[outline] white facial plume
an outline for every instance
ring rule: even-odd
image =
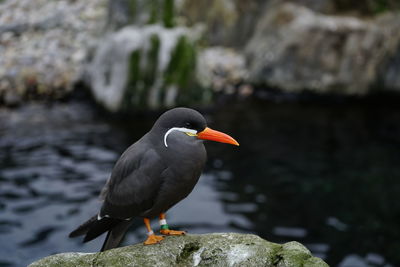
[[[173,127],[166,132],[164,136],[164,141],[165,147],[168,147],[167,140],[168,135],[172,132],[174,131],[178,131],[183,132],[189,135],[193,135],[193,136],[197,134],[197,131],[192,129],[176,127]]]

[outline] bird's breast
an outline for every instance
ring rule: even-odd
[[[163,163],[168,167],[168,177],[165,177],[167,183],[173,184],[185,191],[189,190],[190,193],[194,186],[196,184],[204,166],[206,159],[206,151],[202,141],[195,138],[196,137],[188,136],[183,133],[173,133],[169,139],[168,147],[164,147],[162,159],[166,162]]]
[[[178,169],[182,171],[180,172],[186,173],[194,171],[194,172],[201,171],[205,163],[206,159],[206,151],[204,146],[201,141],[196,140],[196,144],[191,144],[186,146],[176,147],[172,146],[168,148],[166,154],[169,156],[165,157],[168,159],[167,165],[171,168]]]

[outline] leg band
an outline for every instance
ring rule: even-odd
[[[154,233],[155,232],[151,231],[146,234],[149,236],[154,235]]]
[[[162,230],[169,230],[169,227],[167,223],[166,219],[160,219],[159,222],[161,231]]]
[[[169,230],[169,228],[168,224],[162,224],[160,227],[161,230]]]

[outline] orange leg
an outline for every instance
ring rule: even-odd
[[[160,222],[160,229],[161,227],[160,233],[164,235],[184,235],[187,233],[184,231],[180,231],[170,230],[165,218],[165,213],[161,213],[159,216]]]
[[[160,241],[164,239],[164,237],[160,236],[156,236],[152,230],[150,224],[150,219],[146,218],[144,218],[144,222],[147,230],[148,232],[148,237],[146,241],[145,240],[144,245],[151,245],[159,243]]]

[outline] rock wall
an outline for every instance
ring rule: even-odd
[[[179,14],[187,25],[192,26],[200,23],[205,26],[204,36],[208,46],[226,46],[240,49],[245,45],[254,32],[256,24],[259,18],[263,16],[262,12],[271,0],[249,0],[245,1],[239,0],[205,0],[199,1],[183,0]]]
[[[191,235],[176,237],[168,237],[159,244],[151,246],[146,246],[139,244],[106,251],[102,253],[66,253],[50,256],[35,262],[27,267],[80,266],[80,267],[101,266],[106,266],[110,267],[123,266],[135,266],[148,267],[157,266],[161,267],[178,266],[238,266],[293,267],[303,266],[306,267],[329,267],[324,261],[311,255],[310,251],[298,242],[291,242],[281,245],[263,240],[259,236],[229,233],[223,234]]]
[[[0,3],[0,102],[4,101],[7,105],[20,102],[22,97],[29,98],[43,98],[47,97],[59,98],[71,91],[76,81],[81,80],[89,50],[97,43],[104,29],[107,12],[107,0],[70,1],[64,0],[51,1],[45,0],[7,0]]]
[[[233,48],[238,57],[246,59],[239,83],[247,83],[263,87],[271,87],[290,92],[299,92],[306,90],[322,93],[352,94],[361,95],[377,90],[390,90],[399,91],[400,47],[400,11],[388,12],[380,12],[379,6],[389,8],[397,5],[375,1],[364,5],[362,11],[339,0],[301,0],[281,1],[277,0],[259,1],[255,0],[243,2],[234,0],[219,0],[217,1],[205,1],[199,4],[193,1],[184,1],[182,15],[189,25],[202,24],[205,28],[204,38],[209,46],[221,46]],[[214,71],[210,80],[218,79]],[[374,7],[378,9],[376,14],[371,13]]]
[[[165,0],[89,0],[83,1],[51,0],[4,0],[0,5],[0,103],[14,105],[23,99],[40,98],[59,98],[71,92],[77,82],[86,81],[97,101],[111,111],[139,108],[151,109],[183,105],[200,105],[211,103],[215,93],[252,92],[254,86],[278,88],[283,91],[298,92],[309,90],[319,93],[332,93],[364,95],[376,90],[400,91],[400,11],[389,12],[389,7],[397,7],[391,2],[373,1],[364,7],[363,16],[355,15],[354,10],[341,0],[265,0],[217,0],[213,1]]]
[[[259,20],[254,34],[247,44],[245,50],[250,76],[251,83],[268,85],[290,91],[313,90],[321,93],[330,92],[352,94],[367,94],[375,86],[400,90],[396,85],[395,73],[399,74],[397,61],[389,61],[400,54],[400,14],[385,14],[372,19],[363,19],[352,17],[322,15],[304,7],[293,4],[287,3],[267,8],[263,17]]]

